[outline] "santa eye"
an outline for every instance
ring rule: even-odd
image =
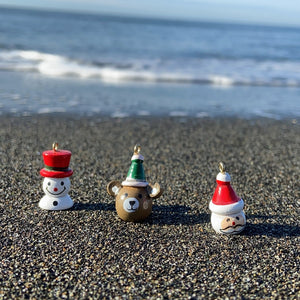
[[[51,184],[50,182],[47,183],[49,187]]]
[[[226,221],[229,222],[230,220],[230,218],[227,218]]]
[[[142,194],[138,194],[138,196],[141,200],[143,196]]]
[[[63,180],[61,183],[61,186],[65,185],[64,184]]]
[[[236,217],[237,220],[239,220],[239,217]]]
[[[125,193],[124,196],[127,197],[128,195],[128,193]]]

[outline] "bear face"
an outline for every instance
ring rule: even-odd
[[[151,214],[152,208],[152,200],[149,195],[146,187],[122,187],[116,197],[116,209],[118,214],[123,220],[128,221],[138,221],[142,220],[146,218]]]
[[[153,186],[151,185],[145,186],[147,187],[122,186],[119,181],[112,181],[107,185],[107,190],[109,194],[116,197],[116,209],[119,216],[122,220],[127,221],[136,222],[141,221],[148,217],[151,213],[152,209],[152,198],[158,198],[162,193],[161,187],[157,183]]]

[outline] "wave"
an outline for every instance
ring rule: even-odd
[[[222,86],[242,85],[257,86],[267,86],[300,87],[300,62],[282,61],[258,61],[247,59],[225,60],[213,58],[199,59],[196,61],[186,61],[181,63],[176,60],[169,62],[150,61],[146,63],[139,61],[130,62],[122,65],[118,64],[101,62],[87,62],[73,59],[59,55],[27,50],[2,50],[0,53],[0,70],[30,72],[37,72],[46,76],[57,77],[76,77],[84,79],[93,78],[97,78],[106,82],[126,82],[131,81],[154,82],[208,84]]]

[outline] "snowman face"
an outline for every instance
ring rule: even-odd
[[[53,178],[45,177],[43,183],[43,189],[46,195],[53,197],[62,197],[66,195],[70,189],[70,181],[69,177],[63,178]]]

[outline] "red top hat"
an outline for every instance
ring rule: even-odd
[[[45,165],[45,167],[44,168],[40,170],[40,175],[44,177],[59,178],[70,177],[73,173],[73,172],[69,167],[69,165],[71,157],[71,152],[67,150],[60,150],[58,149],[58,145],[57,143],[53,143],[53,148],[52,150],[44,151],[43,153],[43,157]]]

